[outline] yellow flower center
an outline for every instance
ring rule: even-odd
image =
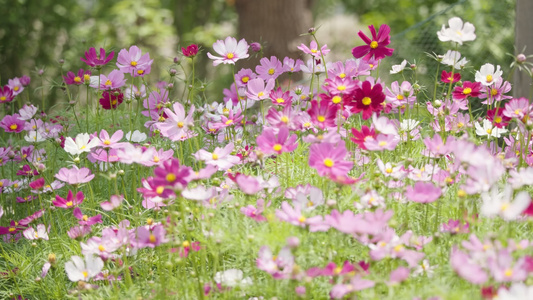
[[[497,117],[494,119],[495,123],[501,123],[502,122],[502,118],[498,116],[499,117]]]
[[[176,175],[172,173],[170,173],[166,175],[166,180],[170,183],[174,182],[176,179]]]
[[[212,159],[214,160],[218,160],[219,156],[215,153],[212,154]]]
[[[390,173],[389,174],[393,172],[392,168],[387,168],[386,171],[386,173]]]
[[[153,160],[153,162],[158,163],[160,160],[160,158],[156,155],[154,155]]]
[[[71,201],[69,201],[64,204],[68,207],[72,207],[73,206],[73,202]]]
[[[496,96],[498,94],[498,90],[494,88],[491,89],[491,94],[492,96]]]
[[[315,49],[311,49],[312,54],[313,53],[317,53],[318,51]]]
[[[77,77],[74,77],[74,82],[80,83],[81,82],[81,78],[79,76],[75,76]]]
[[[372,49],[376,49],[378,47],[378,43],[376,41],[372,41],[370,44],[370,46]]]
[[[337,76],[342,79],[346,77],[346,74],[344,73],[342,73]]]
[[[98,248],[98,249],[100,252],[104,252],[105,251],[105,247],[103,245],[99,245]]]
[[[111,141],[110,140],[106,140],[102,143],[105,145],[110,145],[111,143]]]
[[[370,105],[371,103],[371,98],[369,97],[364,97],[362,100],[363,105]]]
[[[135,61],[131,61],[130,65],[131,63],[131,67],[132,65],[133,67],[137,66],[137,62]]]
[[[149,242],[153,244],[156,242],[156,237],[152,234],[150,234],[149,238]]]
[[[269,75],[273,75],[275,72],[276,71],[272,68],[271,67],[268,71],[268,72]]]
[[[342,98],[341,97],[337,95],[337,96],[332,97],[332,102],[335,104],[337,104],[341,102],[342,100]]]
[[[83,221],[88,221],[88,216],[87,215],[83,215],[82,218]]]
[[[492,132],[492,128],[491,130],[490,128],[486,130],[487,134],[491,134]]]
[[[162,194],[164,190],[164,186],[158,186],[156,189],[156,193],[160,195],[161,194]]]
[[[334,161],[331,159],[329,158],[325,158],[323,162],[326,167],[330,168],[334,166]]]
[[[504,274],[505,274],[506,277],[510,277],[514,274],[513,273],[512,269],[506,269]]]
[[[472,91],[472,89],[470,88],[466,88],[463,90],[463,94],[465,95],[469,95]]]
[[[319,115],[317,118],[318,121],[320,122],[324,122],[326,120],[325,116]]]
[[[232,53],[228,53],[226,56],[227,59],[233,59],[234,58],[234,54]]]
[[[112,83],[109,79],[105,82],[105,85],[109,86],[113,84]]]
[[[264,92],[262,91],[258,93],[257,96],[260,97],[264,96]]]
[[[404,96],[402,95],[397,95],[396,99],[397,97],[397,100],[403,100],[404,98]]]
[[[6,96],[1,96],[0,99],[0,101],[6,101],[7,97],[6,99]]]
[[[304,129],[305,128],[307,128],[311,127],[311,123],[309,122],[307,122],[303,124]]]
[[[302,216],[297,220],[301,223],[304,223],[306,220],[307,219],[303,216]]]
[[[12,126],[11,124],[9,128],[12,130],[16,130],[18,127],[18,125],[16,124],[12,124]]]
[[[278,103],[283,103],[286,101],[282,98],[277,98],[276,101]]]
[[[489,83],[493,81],[493,76],[489,74],[489,75],[486,76],[486,81]]]
[[[461,198],[466,196],[466,192],[465,191],[461,189],[462,190],[458,190],[457,195],[457,196]]]
[[[111,102],[112,106],[116,105],[117,104],[117,100],[115,99],[114,98]]]
[[[82,273],[85,279],[86,278],[88,277],[88,272],[87,271],[83,271]]]
[[[380,141],[378,145],[381,147],[383,147],[387,145],[387,142],[385,141],[381,141],[381,143]]]
[[[138,75],[140,75],[144,74],[144,70],[139,70],[137,71]]]
[[[502,212],[507,210],[509,207],[509,203],[503,203],[500,208],[500,209]]]
[[[281,119],[282,122],[287,124],[289,122],[289,118],[286,116],[282,116]]]
[[[339,91],[343,91],[346,90],[346,86],[342,85],[338,85],[340,86],[337,86],[337,90]]]
[[[14,232],[16,229],[17,228],[11,227],[9,228],[9,232]]]
[[[273,150],[278,152],[281,151],[282,147],[282,145],[280,144],[276,144],[273,146]]]
[[[16,85],[13,89],[14,91],[18,91],[19,89],[18,85],[17,87]]]
[[[520,110],[522,109],[517,109],[513,112],[517,115],[520,115],[522,111]]]
[[[84,76],[84,81],[89,81],[90,79],[90,75],[86,74]]]
[[[245,76],[241,78],[241,80],[243,83],[247,83],[249,80],[250,79],[249,76]]]
[[[230,119],[226,121],[225,124],[228,125],[232,124],[234,122],[232,121],[234,120]]]
[[[184,127],[184,123],[180,121],[180,122],[177,123],[177,125],[179,128],[183,128]]]
[[[182,244],[183,247],[185,248],[190,247],[190,245],[189,241],[184,241]]]
[[[462,128],[464,125],[464,123],[463,122],[459,122],[457,125],[458,128]]]

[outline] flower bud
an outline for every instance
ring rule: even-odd
[[[523,63],[525,62],[527,58],[524,54],[521,53],[517,55],[516,59],[518,63]]]

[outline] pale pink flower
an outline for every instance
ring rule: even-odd
[[[79,169],[75,164],[71,169],[65,168],[61,168],[55,176],[57,179],[72,185],[76,185],[82,183],[87,183],[91,181],[95,176],[95,175],[91,173],[90,169],[84,168]]]
[[[415,183],[414,187],[408,187],[405,194],[406,198],[412,201],[420,203],[430,203],[435,201],[442,195],[442,191],[440,188],[429,182],[427,183],[420,181]]]
[[[223,148],[216,147],[212,153],[211,153],[203,149],[201,149],[193,155],[198,160],[205,161],[206,164],[211,165],[217,166],[220,170],[225,170],[229,169],[240,162],[240,157],[229,154],[234,150],[234,146],[233,142],[227,145]]]
[[[210,53],[206,53],[208,57],[213,60],[213,65],[216,66],[222,63],[227,64],[235,64],[236,61],[249,57],[248,50],[248,44],[243,38],[237,43],[236,39],[228,36],[224,41],[218,40],[213,44],[213,48],[217,54],[221,56],[215,56]]]
[[[40,239],[49,240],[48,231],[45,225],[44,224],[40,224],[38,225],[37,226],[37,230],[31,227],[29,227],[23,231],[23,234],[26,239],[31,240],[36,240]]]
[[[110,201],[106,201],[101,203],[100,206],[101,206],[103,210],[108,211],[114,210],[116,208],[120,207],[121,204],[124,199],[123,195],[113,195],[110,197]]]
[[[87,281],[102,271],[104,264],[101,258],[90,255],[85,257],[85,261],[78,256],[72,256],[70,261],[65,264],[65,270],[70,281],[76,282],[79,281]]]

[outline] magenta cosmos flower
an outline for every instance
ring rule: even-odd
[[[113,89],[115,90],[104,91],[102,94],[102,98],[99,99],[99,102],[103,109],[107,110],[114,109],[115,109],[123,102],[124,96],[120,89]]]
[[[154,61],[150,59],[149,52],[142,55],[141,51],[138,47],[134,45],[129,48],[129,50],[123,49],[119,52],[116,64],[120,71],[124,73],[129,73],[134,77],[143,76],[149,74],[151,70],[151,65]]]
[[[199,49],[197,44],[192,44],[186,47],[187,48],[182,47],[182,53],[184,56],[192,58],[197,55]]]
[[[90,217],[82,213],[81,209],[78,207],[76,207],[73,212],[74,217],[79,220],[79,224],[82,225],[87,226],[91,226],[97,223],[102,223],[102,218],[101,214],[99,214],[95,216]]]
[[[0,122],[0,127],[2,127],[5,131],[6,132],[13,132],[18,133],[22,131],[23,131],[25,123],[24,121],[19,119],[20,115],[16,114],[12,114],[14,115],[6,115]]]
[[[353,168],[353,162],[344,160],[348,153],[343,142],[339,142],[338,146],[329,143],[313,144],[310,148],[309,165],[317,170],[320,176],[327,176],[331,175],[338,176],[344,176]]]
[[[91,71],[87,70],[79,69],[79,70],[76,74],[70,71],[69,72],[68,71],[66,76],[63,76],[64,80],[67,85],[80,85],[85,83],[86,82],[90,82]]]
[[[335,120],[339,106],[331,102],[325,101],[319,101],[313,100],[311,103],[311,108],[307,111],[310,117],[313,124],[323,130],[329,127],[336,127]]]
[[[377,60],[382,59],[386,56],[391,56],[394,50],[390,48],[384,47],[390,44],[390,28],[387,24],[382,24],[379,29],[377,33],[376,32],[374,25],[370,25],[369,28],[372,35],[372,40],[361,31],[360,30],[358,34],[360,37],[367,45],[359,46],[352,49],[352,53],[355,58],[362,58],[367,61],[373,57]]]
[[[85,55],[85,59],[82,57],[83,58],[79,58],[88,65],[92,67],[97,67],[102,66],[106,64],[114,58],[114,51],[111,51],[107,57],[106,58],[106,53],[105,49],[101,48],[100,47],[100,52],[98,56],[94,47],[91,47],[88,52],[86,50]]]
[[[430,203],[436,201],[442,194],[442,190],[438,187],[429,182],[427,183],[420,181],[415,183],[414,187],[408,187],[405,194],[406,198],[412,201],[420,203]]]
[[[153,181],[158,186],[157,189],[160,189],[160,186],[169,186],[176,190],[183,190],[188,184],[190,176],[192,171],[189,167],[181,165],[178,159],[174,158],[166,161],[161,165],[154,169],[154,177]]]
[[[79,169],[76,165],[71,169],[65,168],[61,168],[55,176],[57,179],[72,185],[77,185],[77,184],[90,182],[95,176],[95,175],[91,173],[90,169],[84,168]]]
[[[84,195],[82,191],[77,192],[75,199],[71,190],[69,190],[66,200],[58,195],[56,195],[56,200],[52,202],[54,206],[63,208],[68,209],[78,205],[82,203],[84,199]]]
[[[260,151],[267,155],[274,154],[280,154],[284,152],[291,152],[298,147],[298,143],[296,142],[297,136],[293,133],[289,138],[289,129],[286,127],[281,127],[276,137],[275,133],[275,129],[267,127],[260,136],[257,137],[257,144]]]
[[[228,36],[224,41],[218,40],[213,44],[213,48],[217,54],[221,56],[215,56],[210,53],[206,53],[208,57],[213,60],[213,65],[216,66],[222,63],[227,64],[235,64],[236,61],[249,57],[248,50],[248,44],[243,38],[237,43],[236,39]]]
[[[102,90],[107,90],[116,89],[121,87],[125,85],[126,80],[124,79],[124,75],[121,71],[117,70],[114,70],[110,72],[108,76],[107,76],[103,74],[100,75],[99,81],[97,76],[96,79],[92,79],[91,82],[90,86],[94,88],[98,88]],[[100,84],[98,87],[98,83]]]
[[[453,99],[460,100],[465,99],[469,97],[478,97],[481,93],[481,83],[477,82],[473,82],[465,81],[462,86],[456,86],[453,92],[452,91]]]
[[[11,102],[14,98],[13,92],[9,86],[7,85],[2,88],[0,88],[0,103],[6,103]]]

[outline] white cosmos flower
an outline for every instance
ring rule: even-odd
[[[140,130],[136,130],[132,132],[130,130],[129,132],[125,134],[125,137],[128,141],[136,143],[140,143],[146,140],[147,139],[147,135],[146,134],[139,131]]]
[[[412,119],[403,119],[401,123],[400,124],[400,129],[403,131],[409,131],[413,130],[418,126],[419,122],[419,121]]]
[[[67,137],[65,140],[64,150],[68,153],[72,155],[78,155],[85,152],[90,152],[92,148],[97,146],[99,143],[99,139],[95,138],[91,140],[89,134],[85,133],[81,133],[76,136],[75,142],[71,137]]]
[[[86,281],[100,273],[104,265],[103,260],[99,257],[89,255],[91,256],[86,256],[85,261],[78,256],[72,256],[70,261],[65,264],[65,270],[69,279],[73,282]]]
[[[31,130],[33,131],[29,131],[27,135],[24,136],[24,138],[27,142],[32,143],[36,143],[41,142],[46,140],[41,134],[39,131],[35,131]]]
[[[506,287],[501,287],[498,291],[497,300],[520,300],[533,299],[533,286],[526,286],[524,283],[518,282],[517,283],[513,283],[509,289],[504,288]]]
[[[461,60],[461,55],[458,51],[448,50],[446,54],[443,57],[441,63],[447,65],[452,66],[456,69],[462,69],[468,62],[464,56]]]
[[[476,134],[480,136],[489,136],[499,138],[502,134],[507,132],[507,129],[503,128],[494,127],[491,121],[487,119],[483,119],[483,126],[478,122],[475,123],[476,130]]]
[[[468,22],[463,24],[463,20],[457,17],[453,17],[448,22],[450,28],[446,28],[444,24],[441,30],[437,33],[439,40],[444,42],[449,41],[456,42],[462,45],[463,42],[476,40],[476,38],[474,25]]]
[[[506,185],[503,191],[500,194],[498,186],[493,186],[489,192],[483,192],[481,195],[483,202],[481,209],[481,213],[486,216],[489,217],[499,216],[508,221],[514,220],[529,206],[531,199],[526,191],[519,192],[513,200],[513,190],[510,185]]]
[[[392,71],[391,69],[390,74],[396,74],[401,72],[405,69],[407,62],[408,61],[404,60],[398,65],[393,65],[392,67]]]
[[[49,240],[49,238],[47,230],[44,224],[41,224],[37,225],[37,230],[31,227],[29,227],[23,231],[23,236],[29,240],[33,240],[40,239]]]
[[[252,284],[252,279],[251,281],[250,277],[243,278],[243,271],[242,271],[238,269],[230,269],[225,271],[216,273],[214,279],[217,284],[220,284],[227,287],[231,287],[248,285]]]
[[[476,71],[475,78],[476,82],[480,82],[481,84],[485,86],[489,86],[496,82],[501,78],[503,73],[500,69],[500,68],[499,64],[496,69],[495,71],[494,65],[487,63],[482,66],[479,71]]]

